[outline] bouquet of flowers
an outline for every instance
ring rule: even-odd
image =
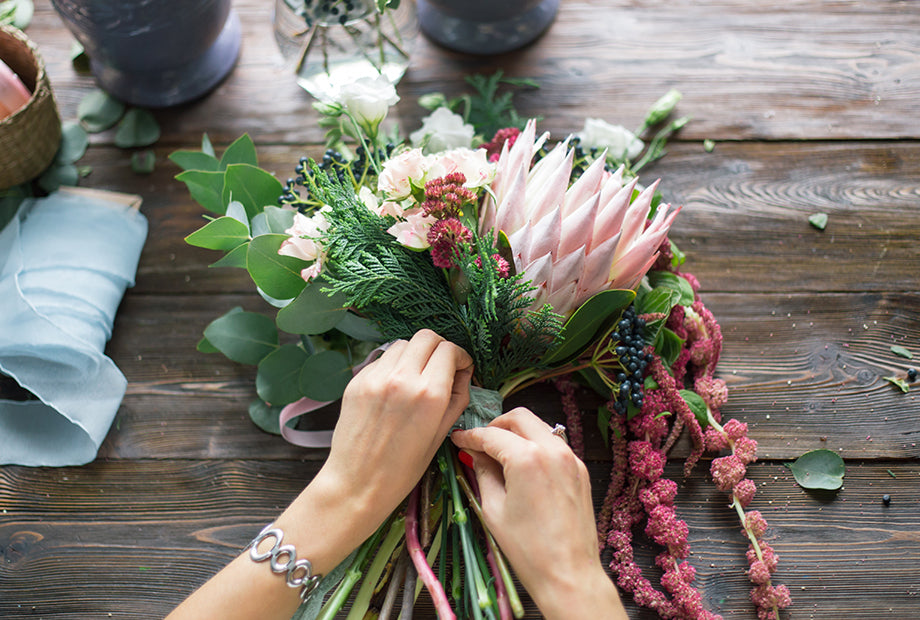
[[[537,382],[553,380],[561,393],[571,447],[583,456],[582,420],[575,397],[577,381],[597,391],[608,402],[597,415],[614,456],[610,485],[598,519],[599,544],[621,589],[666,618],[707,618],[688,558],[687,525],[674,514],[675,483],[662,477],[667,454],[686,427],[695,447],[684,468],[689,471],[705,450],[731,452],[711,462],[716,487],[728,493],[748,538],[752,597],[761,618],[778,618],[778,609],[790,604],[787,588],[770,583],[777,558],[763,538],[766,526],[759,512],[745,510],[756,489],[744,469],[757,455],[744,423],[721,421],[719,411],[728,396],[724,381],[714,377],[721,346],[720,326],[698,297],[698,282],[681,268],[685,257],[667,238],[679,209],[662,202],[655,183],[643,188],[636,175],[643,166],[663,155],[666,139],[688,119],[668,120],[680,96],[673,91],[654,104],[637,132],[590,118],[581,132],[556,143],[513,110],[510,93],[498,94],[501,83],[523,84],[497,76],[470,78],[475,94],[451,100],[434,93],[421,101],[433,111],[407,140],[385,135],[380,126],[398,97],[388,81],[363,80],[341,90],[338,102],[318,104],[329,147],[319,162],[303,157],[286,185],[258,166],[253,144],[245,135],[217,158],[206,138],[201,152],[175,152],[171,158],[185,170],[178,177],[202,206],[218,215],[186,239],[190,244],[226,252],[215,265],[246,268],[265,300],[278,309],[275,319],[235,308],[209,325],[198,348],[257,366],[256,387],[259,398],[249,410],[257,424],[303,445],[321,445],[329,434],[295,429],[296,417],[339,398],[352,375],[383,344],[428,328],[468,350],[476,365],[470,404],[459,425],[483,425],[500,413],[502,399]],[[335,572],[326,577],[299,617],[333,617],[362,579],[348,618],[362,618],[370,608],[387,618],[399,588],[410,602],[426,586],[440,617],[510,618],[524,613],[500,550],[480,519],[474,479],[447,441],[403,508]],[[643,521],[647,536],[660,546],[661,590],[653,588],[633,559],[632,532]],[[647,145],[641,136],[656,129]]]

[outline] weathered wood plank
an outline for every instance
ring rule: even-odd
[[[814,447],[829,447],[850,458],[903,458],[920,456],[920,424],[916,393],[903,394],[882,378],[891,375],[904,377],[912,362],[891,353],[890,346],[897,343],[920,355],[920,297],[916,294],[862,295],[706,294],[704,300],[721,323],[725,343],[718,374],[728,382],[731,396],[723,414],[748,422],[764,456],[790,459]],[[203,328],[211,320],[238,304],[249,310],[268,311],[256,296],[129,296],[125,300],[116,319],[115,336],[107,350],[129,379],[128,393],[101,454],[106,458],[320,458],[317,454],[287,446],[280,439],[261,433],[248,421],[247,404],[254,396],[254,368],[236,364],[217,354],[205,355],[193,350]],[[509,405],[528,405],[549,420],[557,420],[561,414],[554,388],[538,386],[509,401]],[[581,397],[587,428],[594,429],[593,413],[601,402],[586,390]],[[601,457],[605,452],[596,430],[589,433],[589,454]]]
[[[705,291],[759,292],[766,291],[920,291],[916,244],[920,231],[917,206],[920,202],[920,147],[913,143],[722,143],[711,153],[705,153],[699,145],[678,144],[642,178],[649,183],[659,177],[666,200],[684,207],[673,226],[672,237],[688,255],[687,269],[698,277]],[[151,230],[139,268],[136,292],[248,292],[254,289],[242,270],[208,268],[221,254],[188,246],[182,239],[203,224],[203,209],[192,201],[184,185],[171,178],[180,170],[165,158],[173,149],[157,149],[158,167],[152,176],[134,175],[122,150],[93,146],[83,161],[94,168],[85,185],[141,194]],[[292,167],[302,155],[318,156],[320,147],[260,147],[261,164],[282,179],[292,176]],[[817,212],[828,213],[829,223],[823,232],[808,225],[807,216]]]
[[[679,111],[695,118],[684,134],[684,139],[846,139],[919,137],[915,119],[920,111],[917,84],[920,77],[920,16],[906,3],[821,2],[816,0],[774,5],[744,1],[668,2],[657,0],[612,5],[606,0],[584,0],[564,2],[554,25],[535,45],[507,55],[479,58],[453,54],[419,38],[408,74],[399,87],[404,98],[399,112],[414,119],[424,112],[413,103],[418,95],[435,90],[461,91],[459,76],[505,69],[508,75],[537,78],[543,88],[520,98],[523,113],[544,116],[546,128],[558,133],[580,129],[585,115],[638,126],[648,106],[672,86],[686,95]],[[163,143],[182,143],[206,130],[218,141],[225,142],[248,130],[262,142],[308,143],[322,138],[309,99],[283,69],[270,27],[270,4],[261,0],[240,0],[234,3],[244,25],[244,50],[237,70],[206,100],[157,114],[163,125]],[[69,62],[70,41],[47,0],[38,0],[30,36],[39,44],[65,117],[74,117],[78,102],[93,86],[90,78],[75,74]]]
[[[0,613],[5,619],[95,617],[139,618],[162,617],[186,595],[233,557],[257,530],[287,504],[316,472],[316,463],[247,461],[205,462],[168,461],[98,462],[83,468],[55,469],[7,467],[0,470]],[[786,469],[772,462],[753,465],[750,475],[760,489],[751,506],[764,514],[771,526],[766,538],[781,557],[777,579],[791,588],[794,602],[792,617],[814,613],[822,617],[857,619],[914,617],[917,592],[912,559],[920,552],[920,517],[914,508],[920,500],[917,463],[850,463],[844,488],[835,496],[814,496],[797,487]],[[743,541],[734,515],[700,469],[683,486],[677,502],[678,514],[689,523],[693,565],[707,605],[727,618],[755,618],[747,598]],[[593,462],[590,467],[596,502],[601,501],[610,465]],[[650,566],[657,549],[640,539],[636,555],[641,566]],[[420,618],[434,617],[424,599]],[[666,475],[679,478],[679,466],[671,465]],[[880,501],[883,493],[892,497],[889,507]],[[538,617],[529,603],[529,617]]]

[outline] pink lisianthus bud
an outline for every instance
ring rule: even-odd
[[[759,511],[754,510],[747,513],[745,517],[745,528],[752,533],[754,537],[758,539],[763,537],[767,530],[767,522]]]
[[[741,505],[745,509],[756,493],[756,485],[752,480],[745,478],[733,487],[732,493],[737,500]]]
[[[728,438],[722,433],[718,431],[712,426],[708,426],[704,434],[704,438],[707,451],[714,452],[718,452],[727,448],[728,448]]]
[[[757,442],[749,437],[741,437],[735,441],[733,452],[746,465],[757,460],[756,449],[757,451]]]
[[[731,418],[723,427],[723,429],[728,436],[730,440],[735,441],[747,435],[747,424]]]
[[[382,170],[378,178],[378,190],[383,193],[386,198],[393,200],[400,200],[411,195],[414,182],[419,184],[425,176],[428,166],[428,160],[420,149],[413,149],[390,158],[384,162]]]
[[[424,250],[431,246],[428,241],[428,232],[436,219],[425,215],[420,209],[413,209],[404,213],[405,220],[396,223],[386,230],[388,233],[394,236],[401,245],[418,250]]]
[[[633,441],[629,443],[629,464],[631,472],[637,477],[641,479],[653,482],[659,479],[663,473],[666,457],[661,453],[655,450],[649,442],[645,441]]]
[[[744,476],[746,472],[745,464],[735,455],[718,458],[713,460],[711,466],[711,473],[717,488],[721,491],[729,492]]]

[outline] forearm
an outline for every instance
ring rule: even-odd
[[[274,522],[274,526],[284,532],[283,545],[293,545],[298,559],[306,559],[311,562],[314,574],[322,575],[329,572],[343,560],[373,532],[377,525],[363,518],[361,507],[356,506],[324,480],[318,478],[299,495],[294,501]],[[300,604],[300,588],[289,587],[286,582],[286,575],[273,573],[268,561],[253,562],[247,549],[198,590],[168,616],[168,620],[206,620],[212,618],[223,620],[249,620],[256,618],[263,620],[288,620]],[[270,537],[259,546],[262,551],[269,549],[275,538]]]

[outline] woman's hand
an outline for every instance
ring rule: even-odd
[[[409,341],[396,341],[375,361],[362,370],[349,384],[342,399],[341,414],[333,435],[330,455],[317,477],[316,483],[333,486],[348,495],[370,524],[367,536],[393,511],[419,481],[451,427],[468,403],[473,361],[465,351],[429,330],[421,330]]]
[[[550,427],[527,409],[519,408],[496,418],[488,427],[453,432],[452,439],[456,445],[470,453],[480,490],[484,519],[523,584],[547,618],[627,618],[614,586],[604,572],[599,560],[588,470],[562,439],[554,435]]]

